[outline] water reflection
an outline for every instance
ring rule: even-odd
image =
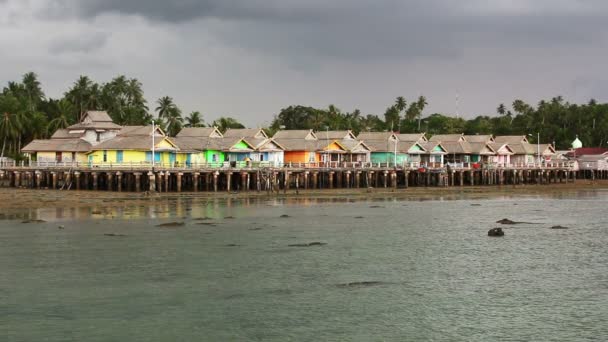
[[[387,203],[447,201],[469,200],[482,202],[490,200],[494,201],[509,200],[527,201],[550,198],[564,200],[587,200],[608,197],[608,192],[600,190],[579,190],[549,194],[501,194],[489,196],[487,194],[462,192],[447,194],[427,194],[409,197],[388,196],[382,197],[367,197],[363,194],[347,196],[293,197],[262,197],[222,198],[188,197],[157,198],[146,201],[118,199],[114,200],[104,200],[97,203],[93,202],[89,206],[28,209],[14,209],[0,214],[0,220],[33,220],[58,221],[96,219],[118,219],[127,220],[147,218],[154,219],[199,218],[221,219],[227,216],[239,216],[237,212],[258,207],[270,207],[290,206],[305,207],[320,206],[330,204],[339,204],[354,203],[364,201],[376,203]]]

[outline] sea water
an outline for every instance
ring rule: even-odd
[[[344,199],[262,199],[223,200],[198,198],[159,200],[145,206],[129,207],[128,201],[114,207],[55,208],[23,211],[25,216],[46,221],[23,223],[17,212],[0,223],[0,341],[599,341],[608,339],[608,194],[600,191],[588,191],[559,196],[530,196],[417,200],[383,199],[356,201]],[[529,223],[501,227],[506,231],[502,238],[487,237],[487,230],[500,226],[496,221],[505,218]],[[185,225],[157,226],[174,221]],[[569,229],[550,229],[557,224]]]

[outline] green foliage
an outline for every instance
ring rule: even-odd
[[[229,129],[236,129],[245,128],[245,126],[235,119],[230,117],[221,117],[215,120],[214,120],[211,126],[215,126],[216,127],[223,133],[224,133]]]

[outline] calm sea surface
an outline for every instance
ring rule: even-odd
[[[524,197],[481,199],[461,197],[420,201],[391,199],[370,201],[320,200],[222,200],[194,199],[159,201],[144,207],[131,207],[127,201],[112,209],[104,208],[26,210],[4,214],[0,224],[0,341],[608,341],[608,192],[588,191],[554,197]],[[505,227],[504,238],[489,238],[486,232],[503,218],[534,223]],[[159,223],[184,222],[180,227],[157,227]],[[289,247],[310,242],[327,243],[323,246]],[[41,219],[47,222],[22,223],[24,217]],[[567,230],[549,229],[554,225],[568,226]]]

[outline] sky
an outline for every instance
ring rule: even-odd
[[[424,94],[429,102],[425,114],[438,112],[466,117],[495,114],[498,104],[520,99],[533,103],[559,95],[572,102],[607,101],[608,93],[608,1],[599,0],[198,0],[0,0],[0,86],[31,70],[37,73],[48,97],[59,98],[81,74],[105,83],[120,74],[140,79],[151,108],[160,96],[170,95],[185,113],[199,109],[207,122],[221,116],[232,116],[251,127],[267,125],[282,108],[292,105],[323,107],[333,104],[346,112],[358,108],[365,114],[382,114],[398,95],[412,101]]]

